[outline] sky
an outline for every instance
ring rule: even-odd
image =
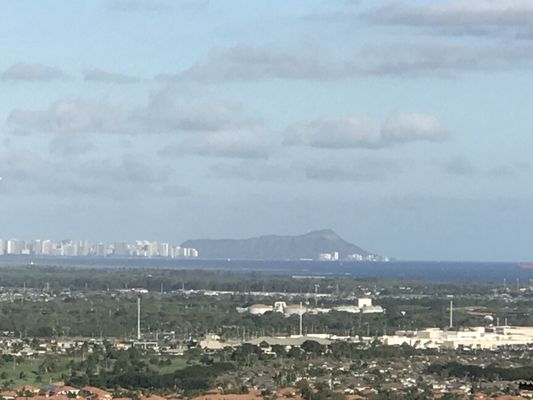
[[[529,0],[395,0],[93,0],[19,0],[0,4],[0,238],[87,239],[93,241],[149,239],[177,243],[194,238],[241,238],[266,234],[298,234],[326,227],[371,252],[407,260],[533,261],[533,96],[533,3]]]

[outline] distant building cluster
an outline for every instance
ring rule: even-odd
[[[355,253],[354,254],[350,254],[346,257],[348,260],[355,261],[379,261],[388,262],[389,258],[385,256],[381,256],[373,254],[369,254],[365,256]]]
[[[413,347],[420,348],[449,349],[490,349],[495,350],[502,347],[521,346],[530,345],[533,341],[533,327],[521,326],[509,326],[472,327],[466,328],[462,330],[444,330],[436,328],[431,328],[415,331],[396,331],[394,335],[380,337],[380,341],[387,345],[401,345],[405,344]]]
[[[352,261],[382,261],[386,262],[389,261],[388,257],[372,254],[364,255],[356,253],[346,255],[346,259]],[[336,251],[332,252],[319,253],[318,257],[318,261],[338,261],[340,258],[339,252]]]
[[[145,257],[182,258],[194,258],[199,256],[198,250],[192,248],[177,246],[173,246],[168,243],[145,240],[138,240],[133,243],[121,242],[117,242],[109,244],[105,243],[92,244],[85,240],[72,240],[68,239],[57,242],[47,239],[26,240],[10,239],[5,241],[0,238],[0,255],[24,255],[47,256],[61,256],[74,257],[81,256],[110,257]]]
[[[383,313],[384,309],[380,306],[372,305],[372,298],[357,298],[357,304],[339,305],[331,308],[319,307],[313,307],[306,305],[291,304],[281,301],[276,301],[273,305],[261,304],[253,304],[248,307],[238,307],[237,312],[244,313],[246,312],[255,315],[262,315],[268,312],[276,312],[281,313],[288,317],[292,315],[302,315],[306,313],[315,314],[328,313],[332,311],[355,313]]]
[[[335,261],[339,260],[339,253],[337,252],[333,252],[331,253],[320,253],[319,256],[319,260],[322,261]]]

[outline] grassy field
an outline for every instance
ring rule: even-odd
[[[44,357],[32,359],[17,359],[12,362],[3,362],[0,366],[0,387],[9,387],[13,388],[28,385],[43,387],[55,382],[62,381],[64,376],[69,374],[69,363],[73,360],[78,362],[80,358],[74,359],[71,357],[58,357],[56,365],[53,373],[39,372],[39,366],[44,362]],[[162,374],[169,373],[186,367],[186,362],[184,358],[171,358],[171,364],[167,365],[154,365],[150,364],[150,367]]]
[[[25,385],[44,386],[48,385],[51,383],[62,380],[62,374],[68,373],[68,364],[71,358],[63,357],[58,359],[57,368],[56,367],[57,372],[51,373],[39,372],[39,366],[43,363],[43,358],[29,359],[3,363],[0,368],[0,385],[4,387],[17,387]]]
[[[187,366],[186,361],[184,358],[173,358],[170,365],[158,366],[155,367],[159,372],[163,374],[172,372],[181,369],[185,368]]]

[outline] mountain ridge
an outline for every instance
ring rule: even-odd
[[[241,239],[200,239],[188,240],[182,243],[182,247],[192,247],[198,250],[200,258],[213,259],[224,259],[279,260],[318,259],[322,253],[338,253],[340,259],[347,259],[355,255],[363,257],[370,257],[375,255],[343,239],[331,229],[320,229],[300,235],[264,235]]]

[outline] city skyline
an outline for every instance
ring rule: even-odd
[[[84,257],[90,256],[101,257],[143,257],[150,258],[154,257],[171,258],[196,258],[200,255],[195,248],[173,245],[167,242],[161,242],[149,240],[137,240],[131,243],[123,241],[117,241],[109,243],[101,242],[92,243],[84,239],[79,240],[65,239],[57,241],[49,239],[16,239],[12,238],[6,240],[0,239],[0,256],[18,255]]]
[[[138,237],[185,239],[189,237],[240,238],[269,234],[292,235],[327,227],[371,252],[403,259],[506,261],[532,260],[533,194],[531,152],[533,145],[532,103],[525,89],[531,85],[533,4],[525,1],[459,0],[332,0],[260,1],[158,0],[40,1],[22,0],[3,3],[0,18],[0,205],[0,237],[80,237],[108,242],[120,237],[129,242]]]

